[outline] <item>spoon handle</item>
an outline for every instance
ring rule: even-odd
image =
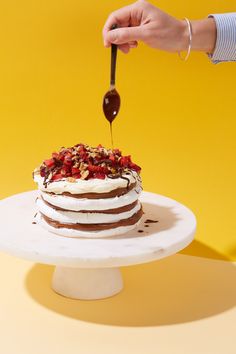
[[[115,88],[115,81],[116,67],[117,49],[117,45],[113,44],[111,46],[111,64],[110,81],[110,88],[113,89]],[[111,28],[112,30],[117,28],[117,26],[115,23]]]

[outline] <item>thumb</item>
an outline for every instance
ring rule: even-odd
[[[127,27],[110,30],[107,34],[107,36],[106,40],[111,43],[118,44],[123,44],[128,42],[142,40],[143,38],[143,28],[140,27],[142,26],[137,26],[135,27]]]

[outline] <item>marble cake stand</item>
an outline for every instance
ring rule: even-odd
[[[0,250],[9,254],[39,263],[56,265],[52,281],[52,288],[58,293],[70,298],[91,300],[105,298],[116,294],[122,290],[123,284],[121,273],[118,267],[138,264],[153,261],[174,254],[187,246],[193,239],[196,227],[196,220],[194,214],[185,206],[167,197],[147,192],[142,193],[141,199],[145,213],[139,226],[134,230],[124,235],[101,239],[75,239],[58,236],[43,229],[38,225],[32,223],[34,215],[36,211],[35,202],[38,192],[35,190],[15,195],[0,201]],[[144,223],[148,219],[159,221],[155,223]]]

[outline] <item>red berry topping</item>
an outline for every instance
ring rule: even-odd
[[[52,181],[58,181],[62,179],[66,179],[70,182],[73,182],[79,179],[87,180],[96,178],[98,179],[113,178],[117,178],[126,173],[132,173],[133,170],[140,174],[141,169],[139,166],[133,163],[130,156],[122,156],[120,149],[107,149],[100,145],[94,148],[83,144],[78,144],[69,148],[62,148],[57,152],[53,152],[51,158],[44,161],[40,168],[39,174],[44,178],[45,186]]]

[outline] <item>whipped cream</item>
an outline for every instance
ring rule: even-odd
[[[115,236],[123,234],[128,232],[132,230],[139,224],[141,219],[135,224],[133,225],[125,226],[121,226],[119,227],[106,230],[96,231],[84,231],[71,229],[63,228],[56,228],[48,224],[43,218],[40,213],[38,213],[35,220],[39,224],[48,231],[61,236],[73,238],[101,238]]]
[[[93,193],[102,193],[109,192],[118,188],[122,188],[127,187],[127,180],[120,178],[116,178],[114,179],[107,177],[104,180],[100,179],[96,179],[84,180],[78,179],[74,182],[70,182],[65,179],[53,182],[51,182],[45,187],[43,183],[44,182],[44,178],[40,176],[41,175],[35,171],[34,174],[34,180],[38,185],[38,187],[41,191],[46,192],[58,194],[62,194],[64,192],[68,192],[72,194]],[[137,174],[134,170],[131,174],[125,174],[124,177],[129,179],[130,184],[134,183],[141,178]]]
[[[64,209],[76,211],[85,210],[107,210],[122,207],[126,205],[130,204],[137,200],[142,190],[139,184],[136,187],[127,193],[119,197],[108,198],[100,199],[93,199],[81,198],[81,199],[68,196],[55,194],[51,194],[41,191],[41,194],[44,200],[53,205]]]
[[[39,197],[36,202],[38,208],[41,213],[46,216],[61,223],[66,224],[77,224],[75,223],[84,224],[91,224],[110,223],[117,222],[123,219],[129,218],[140,210],[141,206],[140,202],[133,208],[129,211],[117,214],[92,213],[84,213],[67,211],[57,210],[53,208],[48,205]]]

